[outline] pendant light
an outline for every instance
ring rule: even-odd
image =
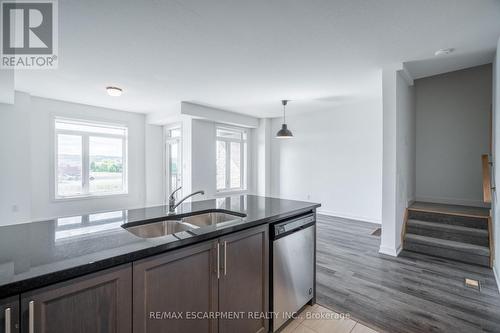
[[[293,134],[292,133],[287,127],[286,120],[285,115],[286,117],[286,107],[288,100],[282,100],[283,110],[283,121],[282,128],[277,132],[276,137],[277,138],[283,139],[284,138],[293,138]]]

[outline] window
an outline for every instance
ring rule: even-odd
[[[216,183],[217,191],[225,191],[246,190],[247,155],[247,134],[245,130],[232,128],[220,127],[216,127]]]
[[[182,150],[181,137],[182,132],[180,127],[175,128],[171,128],[167,130],[166,150],[167,162],[167,183],[168,193],[166,193],[167,197],[175,190],[181,186],[182,186],[182,165],[181,154]],[[179,195],[178,191],[175,196]]]
[[[123,126],[56,118],[55,123],[55,192],[56,199],[117,194],[127,193],[127,128]]]

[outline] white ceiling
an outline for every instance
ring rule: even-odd
[[[380,68],[386,64],[417,61],[410,72],[423,76],[446,70],[484,63],[486,57],[491,57],[500,33],[500,0],[308,0],[126,0],[59,0],[59,69],[40,71],[16,71],[15,88],[39,96],[144,113],[162,111],[181,101],[191,101],[257,116],[278,116],[281,110],[280,99],[301,101],[289,107],[296,112],[362,97],[380,95]],[[452,65],[434,57],[435,50],[448,47],[454,48]],[[125,92],[119,99],[107,96],[104,89],[107,84],[121,86]]]

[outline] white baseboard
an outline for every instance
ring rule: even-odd
[[[497,273],[498,267],[498,266],[494,264],[493,266],[493,270],[495,278],[497,285],[498,290],[499,288],[499,294],[500,292],[500,273]]]
[[[379,253],[390,256],[397,257],[400,253],[402,250],[401,244],[397,249],[393,248],[385,247],[381,246],[379,250]]]
[[[356,215],[346,214],[340,212],[336,212],[319,209],[317,212],[319,214],[349,219],[378,224],[381,224],[381,219],[374,218],[370,217]]]
[[[437,197],[417,196],[416,201],[424,202],[428,202],[444,204],[460,205],[464,206],[483,207],[489,208],[489,205],[484,203],[482,200],[470,200],[466,199],[450,198]]]

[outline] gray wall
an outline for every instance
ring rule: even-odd
[[[494,138],[493,151],[493,186],[499,186],[497,180],[500,174],[499,158],[500,154],[500,93],[499,89],[500,85],[500,40],[499,38],[494,63],[494,81],[493,109],[494,115],[493,117],[494,121],[493,134]],[[494,268],[495,276],[497,279],[497,283],[500,291],[500,243],[500,206],[498,193],[494,192],[492,203],[493,218],[494,246],[495,251],[494,260]]]
[[[492,66],[490,64],[421,79],[415,81],[416,95],[416,200],[482,206],[482,183],[481,154],[489,153],[490,121],[490,112],[492,97]]]

